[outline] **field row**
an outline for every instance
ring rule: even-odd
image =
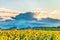
[[[60,31],[50,31],[38,30],[0,30],[0,40],[60,40]]]

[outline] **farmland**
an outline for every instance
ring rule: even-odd
[[[57,30],[53,31],[55,30],[39,30],[31,29],[27,29],[21,30],[13,29],[11,30],[0,30],[0,40],[60,40],[60,31],[55,31]]]

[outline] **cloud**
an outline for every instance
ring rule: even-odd
[[[0,8],[0,18],[2,18],[2,20],[12,20],[11,16],[12,17],[14,17],[19,14],[19,11],[13,10],[2,8]]]
[[[32,16],[38,20],[41,20],[43,18],[47,18],[47,16],[48,12],[44,10],[39,10],[39,9],[35,11],[34,10],[34,15]]]
[[[55,10],[51,12],[39,10],[38,11],[34,11],[34,16],[32,16],[38,20],[41,20],[43,18],[48,18],[59,19],[60,21],[60,10]]]
[[[55,19],[59,19],[60,21],[60,10],[55,10],[49,13],[49,17]]]
[[[12,17],[12,19],[21,20],[41,20],[43,18],[48,18],[59,19],[60,21],[60,10],[55,10],[50,12],[46,10],[40,9],[36,9],[38,10],[35,10],[31,12],[25,12],[21,13],[15,17]]]
[[[14,20],[12,19],[21,20],[37,20],[35,19],[40,20],[43,18],[51,18],[56,19],[60,19],[60,10],[56,10],[49,12],[47,10],[41,9],[35,9],[34,11],[30,12],[24,12],[22,13],[18,11],[14,10],[12,10],[4,8],[0,8],[0,18],[2,18],[2,20]]]

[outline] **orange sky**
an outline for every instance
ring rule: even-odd
[[[41,11],[37,11],[33,12],[35,13],[33,17],[39,20],[42,18],[49,18],[47,17],[55,19],[60,19],[60,10],[55,10],[50,12],[46,11],[43,11],[39,10]]]

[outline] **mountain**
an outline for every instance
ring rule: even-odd
[[[24,12],[26,13],[21,13],[15,17],[12,17],[13,19],[18,20],[37,20],[33,17],[34,13],[32,12]]]
[[[12,14],[9,13],[5,14],[1,14],[5,16],[4,17],[2,16],[4,20],[6,15],[7,16],[11,18],[11,19],[15,19],[14,20],[10,20],[10,19],[4,21],[0,21],[0,26],[2,29],[6,29],[10,28],[14,26],[17,28],[21,28],[32,27],[47,27],[45,26],[51,27],[56,26],[60,26],[60,20],[58,19],[54,19],[49,17],[48,19],[48,17],[44,18],[40,18],[38,21],[37,18],[35,18],[33,17],[34,15],[34,12],[27,12],[23,13],[17,13],[18,15],[17,14],[14,18],[14,16],[9,16]],[[36,17],[36,15],[37,15],[38,19],[40,16],[38,16],[38,14],[41,15],[39,13],[37,14],[36,13],[35,16]],[[1,17],[0,19],[2,19]],[[10,15],[7,15],[8,14]],[[6,16],[6,18],[7,18],[7,17]]]
[[[47,18],[43,18],[39,21],[43,22],[54,23],[60,22],[60,20],[59,19]]]

